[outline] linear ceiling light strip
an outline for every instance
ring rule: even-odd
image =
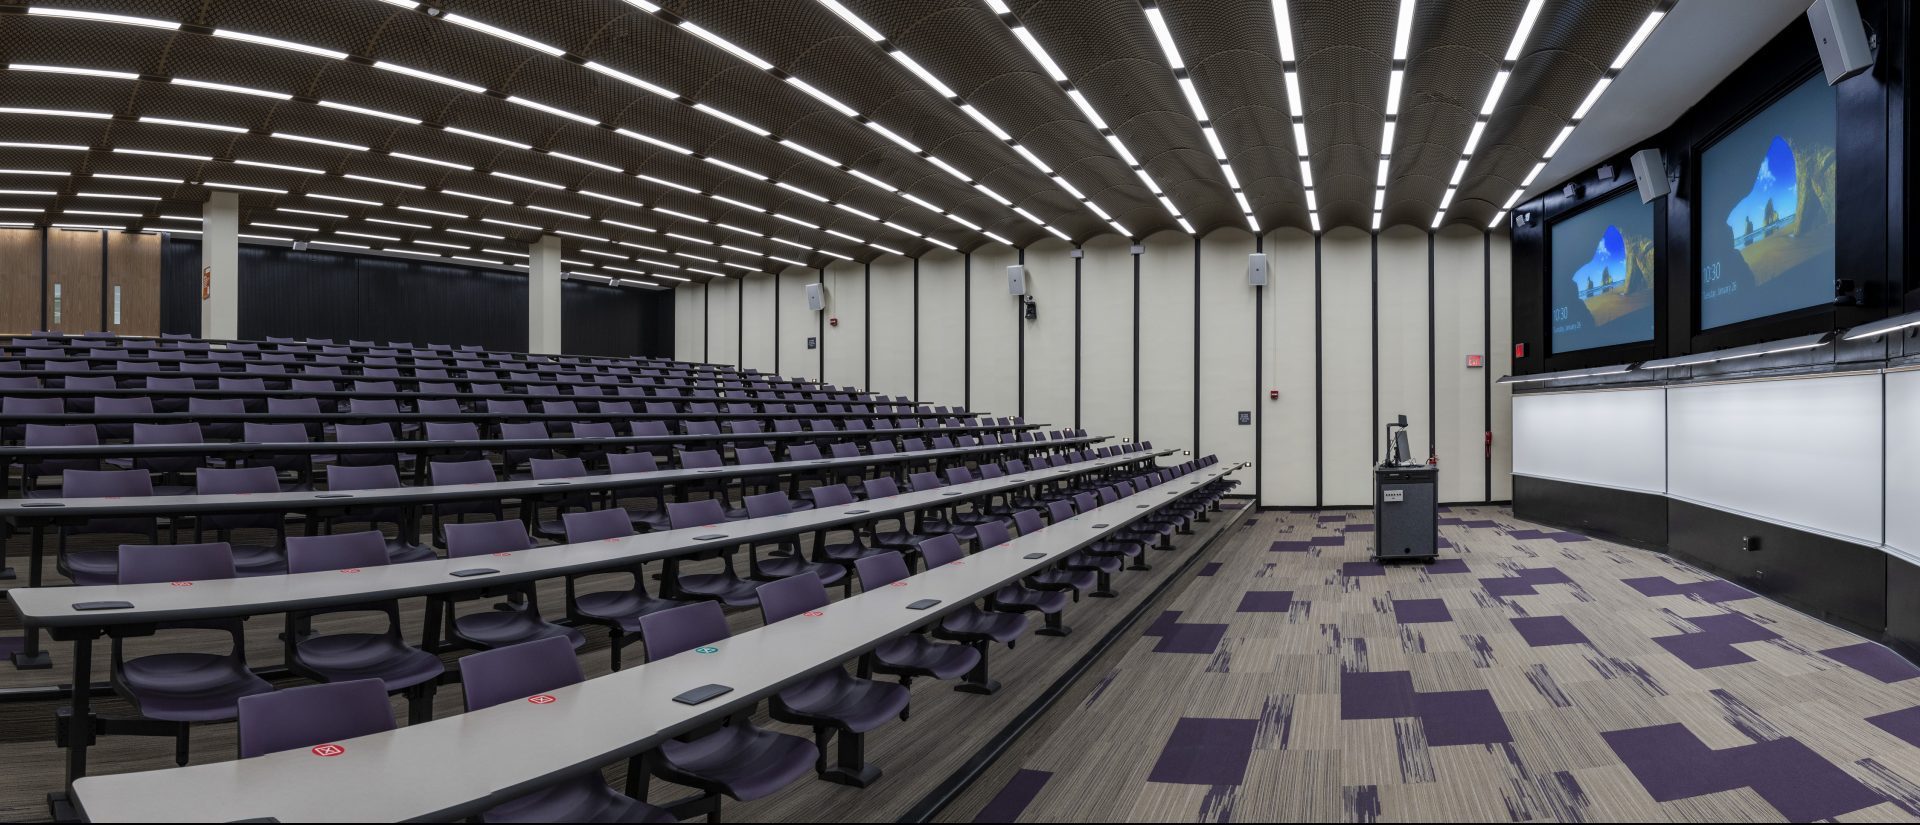
[[[1281,57],[1287,102],[1297,154],[1298,164],[1312,231],[1316,233],[1322,231],[1317,208],[1317,197],[1311,170],[1311,155],[1305,123],[1305,108],[1298,72],[1298,63],[1287,0],[1273,0],[1275,26]]]
[[[1224,175],[1251,231],[1257,234],[1261,232],[1261,228],[1213,124],[1198,94],[1197,89],[1170,30],[1158,6],[1148,1],[1142,8],[1152,30],[1210,150]]]
[[[1371,224],[1371,229],[1378,232],[1381,228],[1388,175],[1404,83],[1413,20],[1416,7],[1416,0],[1400,0],[1390,67],[1389,83],[1385,99],[1385,116],[1380,143]]]
[[[984,0],[987,4],[1009,28],[1021,44],[1105,140],[1158,200],[1167,213],[1189,234],[1195,234],[1195,230],[1136,157],[1125,145],[1041,45],[1033,34],[1012,12],[1003,0]]]

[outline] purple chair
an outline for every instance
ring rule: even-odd
[[[461,647],[483,650],[499,648],[543,638],[564,638],[576,649],[584,645],[585,637],[578,630],[544,621],[539,611],[536,591],[531,581],[509,585],[430,597],[428,606],[429,628],[425,646],[430,650],[438,648],[431,624],[438,615],[449,642]],[[450,524],[445,526],[449,558],[464,558],[504,552],[522,552],[535,547],[523,524],[517,520]],[[460,601],[511,594],[516,602],[507,609],[459,615],[455,605]]]
[[[654,507],[649,510],[627,508],[634,529],[649,532],[669,529],[664,485],[655,485],[650,488]],[[658,460],[652,452],[641,451],[630,453],[608,453],[607,458],[610,473],[615,475],[659,471]],[[620,490],[612,492],[615,506],[620,506]]]
[[[910,530],[907,514],[877,518],[869,523],[869,534],[875,548],[896,550],[906,555],[910,560],[918,555],[918,544],[931,536]],[[863,482],[866,499],[872,501],[898,495],[900,491],[897,482],[892,477],[880,476]],[[896,526],[892,529],[883,529],[881,525],[890,519]]]
[[[727,725],[711,733],[663,743],[650,767],[652,774],[673,783],[746,802],[765,797],[792,784],[813,769],[822,752],[813,743],[801,737],[766,730],[751,724],[748,708]],[[649,662],[656,662],[699,647],[723,642],[731,634],[722,608],[714,602],[700,602],[647,615],[641,621]],[[641,797],[631,783],[645,774],[630,771],[629,795]],[[719,820],[718,798],[711,819]]]
[[[74,458],[70,459],[30,459],[22,462],[22,498],[51,498],[63,495],[59,488],[43,489],[38,487],[39,478],[46,476],[62,476],[66,470],[98,471],[101,464],[96,458]],[[58,425],[26,424],[24,428],[24,445],[29,447],[46,446],[93,446],[99,444],[96,428],[92,424]]]
[[[154,456],[135,458],[133,467],[158,475],[162,483],[155,485],[155,495],[181,495],[193,491],[193,485],[183,483],[182,476],[200,467],[205,461],[205,456]],[[196,445],[204,443],[200,426],[194,423],[166,423],[162,424],[136,423],[132,426],[134,445]]]
[[[919,632],[912,632],[883,642],[873,652],[872,669],[876,672],[899,676],[902,687],[909,687],[913,677],[924,676],[944,680],[963,676],[977,670],[985,656],[980,650],[961,644],[942,644]],[[876,590],[907,578],[910,572],[902,553],[885,551],[878,554],[861,558],[856,563],[863,592]]]
[[[798,536],[788,535],[777,539],[777,546],[787,553],[762,561],[759,556],[760,542],[748,543],[749,578],[761,581],[769,581],[807,573],[817,576],[823,584],[843,583],[846,597],[852,595],[851,564],[823,555],[820,544],[816,544],[816,559],[810,562],[802,558]],[[746,497],[746,513],[749,518],[759,519],[791,514],[792,507],[784,492],[776,491]]]
[[[498,481],[491,462],[483,458],[463,461],[433,461],[429,465],[431,483],[435,486],[490,484]],[[461,522],[469,515],[491,516],[495,521],[504,518],[502,500],[496,496],[486,496],[466,501],[441,501],[433,504],[431,522],[432,533],[444,547],[442,528],[444,521],[450,518]]]
[[[1040,612],[1045,618],[1045,625],[1037,634],[1052,636],[1066,636],[1072,631],[1061,622],[1061,616],[1070,599],[1065,593],[1058,591],[1039,590],[1023,584],[1008,584],[986,598],[989,609],[1011,612]],[[1003,524],[996,521],[979,524],[981,553],[1012,540],[1010,534]]]
[[[838,664],[778,692],[769,702],[770,716],[778,721],[812,726],[820,756],[815,770],[823,780],[863,789],[879,779],[881,770],[864,759],[864,734],[894,717],[907,718],[910,695],[908,688],[851,675]],[[823,583],[809,572],[761,585],[758,590],[763,621],[768,625],[828,606],[829,598]],[[837,733],[839,740],[836,766],[828,769],[824,755],[828,743]],[[866,673],[870,666],[863,662],[861,669]]]
[[[250,465],[269,466],[278,474],[291,475],[280,482],[282,491],[288,492],[310,490],[313,482],[313,457],[310,453],[289,451],[285,453],[248,455],[245,460]],[[307,443],[311,441],[306,425],[294,423],[245,422],[243,426],[243,441],[263,444],[286,443]]]
[[[94,397],[93,402],[93,412],[98,415],[133,415],[150,414],[154,412],[152,399],[146,396],[133,397]],[[100,437],[107,440],[128,440],[132,434],[131,424],[108,423],[98,425]]]
[[[396,525],[397,535],[387,541],[392,563],[409,563],[436,558],[431,548],[416,543],[418,535],[416,515],[411,508],[398,506],[345,507],[342,514],[326,518],[323,524],[329,533],[340,523],[364,523],[377,530],[382,522]],[[397,467],[391,464],[356,466],[335,464],[327,467],[328,491],[380,490],[401,488]]]
[[[287,570],[286,546],[287,536],[284,513],[277,511],[234,513],[203,513],[195,517],[194,541],[203,542],[207,531],[212,530],[215,540],[232,544],[236,574],[241,577],[284,574]],[[196,494],[201,495],[242,495],[280,492],[278,476],[271,467],[243,467],[239,468],[202,468],[196,474]],[[253,543],[234,544],[233,530],[272,530],[273,538],[265,544]]]
[[[595,494],[586,492],[572,492],[554,495],[528,496],[524,509],[529,512],[534,534],[546,538],[559,538],[565,534],[563,521],[538,519],[540,510],[548,506],[553,507],[557,517],[563,517],[568,511],[593,509],[595,502]],[[584,460],[578,457],[559,458],[534,458],[529,460],[531,478],[538,481],[583,478],[591,474]]]
[[[631,576],[631,586],[625,589],[580,593],[577,588],[581,576],[568,576],[566,582],[569,618],[576,623],[596,624],[609,628],[611,645],[611,668],[617,672],[622,666],[622,651],[628,645],[642,640],[640,618],[649,614],[681,606],[687,603],[653,596],[646,591],[644,565],[638,563],[617,572]],[[634,535],[630,518],[622,508],[563,514],[567,542],[571,545]]]
[[[342,444],[357,443],[383,443],[396,441],[391,423],[387,422],[361,424],[339,424],[334,427],[335,441]],[[343,451],[337,458],[337,464],[348,466],[399,465],[399,454],[392,452]]]
[[[503,470],[509,478],[521,478],[526,477],[519,474],[520,466],[534,458],[550,458],[552,454],[551,450],[543,448],[523,448],[519,449],[503,449],[501,462]],[[545,424],[538,422],[506,422],[499,425],[501,439],[526,440],[551,438]]]
[[[297,687],[242,697],[238,703],[239,757],[244,759],[282,751],[303,749],[392,730],[395,724],[387,693],[376,678]]]
[[[855,528],[844,543],[830,541],[831,530],[816,531],[813,544],[815,561],[836,565],[851,578],[854,563],[861,558],[884,552],[883,548],[867,546],[861,542],[859,529]],[[853,495],[844,484],[825,484],[812,489],[816,503],[821,508],[841,506],[854,503]],[[823,575],[823,581],[830,582]]]
[[[1036,590],[1070,591],[1077,602],[1080,593],[1092,591],[1106,598],[1114,595],[1106,587],[1099,568],[1085,563],[1075,564],[1073,557],[1080,554],[1071,554],[1057,565],[1027,576],[1024,580],[1025,585]],[[1036,510],[1024,509],[1012,514],[1022,536],[1030,535],[1044,529],[1046,525]]]
[[[158,544],[157,520],[150,516],[129,517],[96,517],[58,526],[56,569],[75,583],[81,585],[113,584],[118,578],[117,555],[113,550],[83,550],[69,551],[67,545],[69,537],[80,535],[142,535],[149,544]],[[151,497],[153,493],[150,474],[143,470],[65,470],[61,489],[63,498],[122,498]]]
[[[460,663],[467,710],[471,712],[583,682],[584,676],[573,650],[559,638],[545,638],[465,656]],[[676,822],[674,815],[623,794],[608,786],[597,769],[564,779],[491,808],[479,818],[489,822]],[[630,770],[638,773],[642,766],[632,763]]]
[[[1111,576],[1122,569],[1121,554],[1097,552],[1099,547],[1106,542],[1097,542],[1091,547],[1072,554],[1064,560],[1062,566],[1069,570],[1092,572],[1095,577],[1095,589],[1088,594],[1097,597],[1109,597],[1116,595],[1110,584]],[[1077,515],[1073,505],[1065,501],[1056,501],[1048,504],[1050,522],[1056,524]],[[1037,513],[1029,522],[1022,522],[1020,514],[1016,514],[1016,522],[1024,536],[1041,527],[1032,523],[1038,521]]]
[[[226,654],[175,652],[127,658],[122,637],[111,637],[110,686],[144,718],[164,723],[165,732],[175,737],[176,764],[184,766],[188,761],[191,724],[237,719],[240,698],[272,691],[272,686],[248,669],[242,620],[238,618],[162,622],[156,629],[213,630],[229,634],[231,647]],[[122,585],[216,580],[233,578],[232,552],[225,543],[162,546],[123,546],[117,554],[117,582]],[[135,733],[159,732],[155,728],[135,728]]]
[[[284,638],[287,667],[296,674],[322,682],[373,680],[383,686],[382,694],[403,692],[409,703],[409,722],[417,722],[432,719],[432,698],[437,682],[446,670],[439,657],[407,644],[401,633],[398,600],[387,600],[340,607],[287,612]],[[384,538],[376,530],[363,532],[289,538],[287,571],[294,574],[365,569],[389,564]],[[387,617],[386,629],[377,633],[356,632],[320,636],[312,634],[312,618],[321,614],[380,612]]]
[[[669,557],[664,561],[663,588],[668,596],[716,600],[729,607],[743,608],[758,605],[757,583],[740,579],[734,570],[732,557],[735,548],[731,545],[723,545],[711,550]],[[715,528],[729,520],[721,502],[715,498],[688,502],[672,502],[667,507],[672,529]],[[678,567],[684,560],[702,560],[714,558],[721,559],[721,573],[681,575]]]
[[[932,633],[935,637],[970,644],[981,654],[980,664],[964,682],[956,686],[957,691],[986,695],[997,692],[1001,685],[990,678],[989,642],[998,642],[1012,648],[1030,625],[1025,614],[984,610],[973,604],[947,613]],[[962,559],[965,554],[955,537],[949,535],[931,537],[919,546],[928,570]]]

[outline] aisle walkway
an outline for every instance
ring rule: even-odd
[[[1443,559],[1432,565],[1383,568],[1366,560],[1372,527],[1365,513],[1262,513],[1139,634],[944,814],[951,821],[1359,821],[1914,820],[1920,809],[1920,670],[1885,649],[1659,555],[1518,522],[1505,509],[1486,507],[1443,512]]]

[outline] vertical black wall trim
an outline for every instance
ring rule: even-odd
[[[1017,396],[1016,415],[1024,420],[1026,412],[1025,408],[1026,398],[1026,333],[1024,303],[1027,296],[1023,296],[1016,304],[1017,342]],[[1018,248],[1017,253],[1017,262],[1024,267],[1026,256],[1026,248]],[[1028,287],[1027,292],[1031,293],[1031,278],[1026,278]]]
[[[1435,328],[1437,295],[1436,284],[1435,249],[1436,239],[1434,232],[1429,232],[1427,256],[1428,275],[1427,284],[1428,293],[1427,320],[1428,327],[1427,368],[1428,394],[1427,414],[1429,431],[1429,446],[1430,456],[1437,456],[1437,392],[1436,387],[1437,357],[1436,348],[1437,336]]]
[[[96,328],[102,331],[112,331],[109,322],[109,306],[112,300],[109,272],[109,251],[108,232],[103,230],[100,234],[101,260],[100,285],[100,326]]]
[[[1083,297],[1082,269],[1083,257],[1074,257],[1074,379],[1073,388],[1074,410],[1074,429],[1082,428],[1082,369],[1083,347],[1082,341],[1083,327],[1082,323]],[[1076,247],[1075,251],[1084,256],[1084,249]]]
[[[1132,252],[1130,242],[1130,250],[1133,270],[1132,333],[1132,437],[1134,442],[1141,441],[1140,422],[1140,331],[1141,311],[1140,307],[1141,289],[1141,260],[1144,250],[1144,244],[1140,247],[1143,252]]]
[[[1483,427],[1483,446],[1484,501],[1493,501],[1493,464],[1490,440],[1493,429],[1492,392],[1493,381],[1492,376],[1493,371],[1491,351],[1492,334],[1491,315],[1492,310],[1491,289],[1491,230],[1483,232]]]
[[[773,372],[775,376],[780,376],[781,351],[783,347],[783,340],[781,336],[781,322],[783,298],[783,281],[784,269],[774,272],[775,283],[773,294],[774,309],[773,318],[773,329],[774,351]]]
[[[744,349],[744,308],[746,281],[744,277],[735,284],[736,296],[736,368],[744,369],[746,359]]]
[[[1323,380],[1324,358],[1322,338],[1322,270],[1322,236],[1316,232],[1314,239],[1313,333],[1315,374],[1314,379],[1314,417],[1315,423],[1314,456],[1315,489],[1314,498],[1316,507],[1324,505],[1324,431]]]
[[[1374,437],[1373,428],[1382,426],[1379,402],[1379,301],[1378,297],[1379,275],[1379,233],[1370,234],[1371,262],[1371,283],[1370,292],[1371,314],[1370,330],[1371,336],[1371,402],[1372,416],[1368,429],[1368,439],[1372,444],[1374,465],[1381,460],[1381,439]]]
[[[816,344],[817,372],[816,379],[823,384],[827,382],[824,371],[825,349],[826,310],[814,313],[816,320]],[[822,285],[822,293],[826,295],[826,290],[824,274],[826,268],[822,267],[816,270],[816,282]],[[831,302],[832,296],[827,294],[827,301]]]
[[[50,283],[51,276],[48,268],[50,235],[53,229],[49,227],[40,229],[40,267],[41,271],[40,284],[40,329],[51,330],[49,308],[51,304]]]
[[[865,392],[872,392],[871,369],[871,348],[872,340],[871,321],[872,315],[871,276],[871,261],[863,263],[863,382],[860,389]]]
[[[971,279],[971,251],[963,252],[963,406],[970,412],[972,411],[971,394],[971,366],[972,358],[971,335],[971,314],[972,302]]]
[[[920,398],[920,258],[913,258],[912,329],[912,399],[917,403]]]
[[[1266,307],[1265,284],[1255,287],[1255,324],[1254,393],[1252,401],[1254,414],[1255,440],[1254,445],[1254,500],[1256,508],[1263,505],[1262,484],[1265,469],[1263,432],[1264,426],[1264,405],[1262,386],[1264,379],[1264,318]],[[1264,252],[1264,236],[1255,234],[1256,253]],[[1271,280],[1272,267],[1268,266]]]
[[[711,306],[711,279],[706,283],[702,283],[703,299],[703,321],[702,362],[711,363],[711,329],[712,325]]]
[[[1191,445],[1192,455],[1197,456],[1201,455],[1201,352],[1202,344],[1201,289],[1201,237],[1193,236],[1193,262],[1194,308],[1193,313],[1194,355],[1192,372],[1193,384],[1193,432]]]

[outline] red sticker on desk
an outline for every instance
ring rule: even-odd
[[[498,552],[491,554],[498,557],[507,557],[513,554],[510,552]]]
[[[890,583],[890,586],[897,587],[901,587],[908,586],[909,582],[903,580]]]
[[[361,572],[361,568],[347,568],[339,570],[339,572],[348,574],[352,574]]]
[[[814,610],[812,611],[807,611],[801,615],[808,617],[818,617],[824,615],[823,611]]]
[[[322,757],[333,757],[342,755],[346,752],[343,746],[336,744],[322,744],[311,748],[311,754]]]
[[[540,705],[550,704],[557,701],[553,696],[545,694],[540,694],[528,698],[527,701],[533,704]]]
[[[193,586],[193,583],[189,581],[178,581],[174,582],[170,582],[171,586],[178,587],[188,587]]]

